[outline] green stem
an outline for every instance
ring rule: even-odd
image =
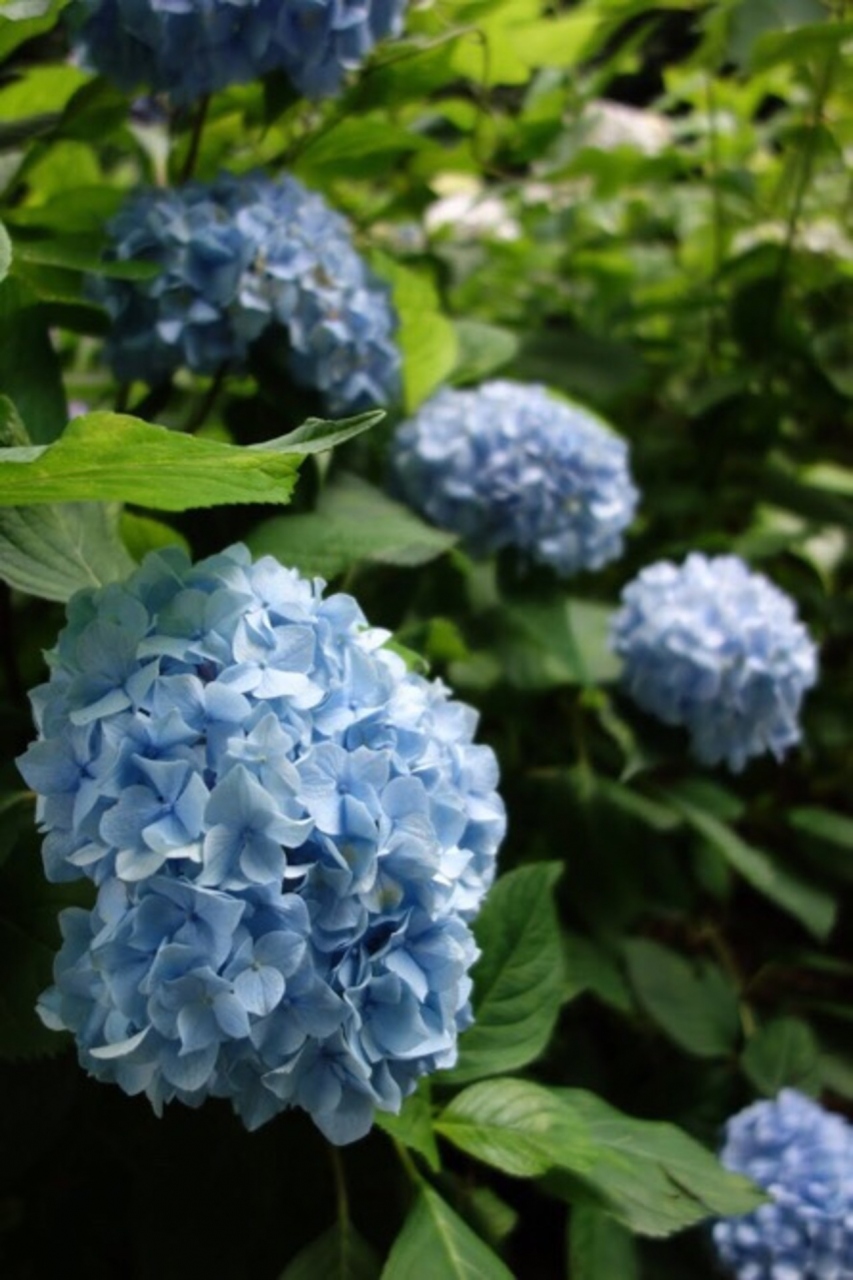
[[[343,1161],[340,1150],[336,1146],[329,1144],[328,1149],[333,1172],[336,1197],[337,1216],[342,1236],[348,1232],[350,1225],[350,1217],[349,1202]]]
[[[216,372],[208,389],[188,416],[184,429],[187,434],[192,434],[203,425],[211,411],[221,391],[228,367],[227,363],[223,363]]]
[[[198,159],[204,127],[210,103],[210,95],[205,95],[200,101],[193,121],[188,152],[179,179],[180,184],[187,182],[192,176],[195,170]]]
[[[710,308],[709,319],[707,360],[712,371],[716,365],[719,334],[717,284],[723,260],[724,216],[721,192],[719,182],[721,169],[713,79],[708,75],[705,84],[706,110],[708,121],[708,168],[711,187],[712,215],[712,264],[711,281],[714,293]]]
[[[422,1178],[413,1160],[405,1146],[398,1140],[394,1137],[393,1141],[396,1152],[405,1171],[414,1188],[419,1188],[422,1182]]]

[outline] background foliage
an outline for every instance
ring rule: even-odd
[[[453,0],[412,6],[404,39],[384,45],[340,97],[319,106],[296,98],[278,76],[214,95],[200,136],[193,111],[142,110],[104,80],[68,63],[60,0],[5,0],[0,11],[0,434],[0,694],[4,727],[0,869],[0,1270],[11,1277],[55,1276],[70,1257],[91,1275],[403,1278],[460,1277],[597,1280],[714,1275],[706,1218],[749,1209],[754,1195],[713,1160],[723,1119],[751,1099],[791,1084],[845,1108],[853,1104],[849,887],[853,878],[851,643],[853,188],[850,183],[853,13],[822,0],[578,0]],[[482,736],[498,750],[511,823],[499,880],[477,924],[476,1024],[462,1039],[459,1061],[339,1160],[298,1113],[248,1136],[220,1103],[154,1120],[145,1103],[83,1079],[67,1043],[38,1024],[32,1005],[49,980],[58,909],[86,892],[43,882],[28,796],[11,762],[32,735],[25,690],[39,681],[68,596],[80,586],[121,577],[149,548],[177,540],[204,554],[237,539],[355,593],[369,616],[482,710]],[[138,269],[103,261],[104,223],[137,184],[176,182],[192,162],[198,177],[263,168],[294,173],[352,219],[359,248],[391,286],[400,318],[407,411],[444,382],[464,387],[493,374],[543,382],[590,404],[629,438],[643,505],[622,561],[564,586],[544,570],[524,576],[511,558],[480,565],[381,492],[390,417],[293,429],[320,411],[312,394],[289,384],[261,343],[246,374],[213,380],[181,374],[161,389],[116,388],[99,356],[106,318],[87,292],[85,275]],[[694,550],[738,552],[794,596],[821,649],[821,682],[806,704],[804,746],[782,765],[761,761],[737,777],[692,766],[682,736],[638,714],[620,693],[604,636],[620,588],[644,563]]]

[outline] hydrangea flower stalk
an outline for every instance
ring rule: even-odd
[[[296,382],[319,389],[330,414],[354,412],[396,399],[400,385],[400,355],[394,341],[396,319],[388,289],[369,269],[353,245],[347,221],[291,176],[273,181],[257,175],[240,177],[224,174],[211,184],[195,183],[174,191],[146,190],[134,194],[109,226],[115,260],[155,262],[160,269],[155,277],[140,281],[97,278],[91,288],[113,320],[104,353],[119,379],[159,383],[183,365],[202,373],[215,373],[224,365],[241,366],[252,342],[273,326],[279,326],[289,349],[289,369]]]
[[[853,1280],[853,1128],[842,1117],[825,1111],[819,1104],[792,1089],[784,1089],[775,1100],[758,1101],[729,1120],[721,1160],[726,1167],[751,1178],[769,1193],[770,1201],[744,1217],[721,1220],[712,1233],[720,1258],[738,1280]]]
[[[469,970],[478,953],[469,927],[492,880],[505,822],[492,749],[473,743],[477,714],[436,682],[410,672],[347,594],[322,595],[322,585],[238,546],[193,565],[176,547],[149,556],[127,582],[76,594],[50,662],[50,680],[31,695],[40,736],[18,763],[25,780],[37,792],[46,874],[55,881],[87,876],[98,886],[95,907],[62,912],[63,944],[39,1011],[48,1026],[73,1032],[82,1064],[93,1076],[147,1096],[158,1111],[173,1098],[196,1106],[209,1096],[226,1097],[251,1129],[287,1106],[302,1106],[335,1144],[352,1141],[368,1131],[375,1108],[396,1111],[422,1074],[455,1062],[457,1034],[471,1022]]]
[[[401,33],[406,0],[97,0],[76,0],[72,13],[75,46],[85,62],[127,91],[143,87],[168,93],[174,102],[183,104],[233,84],[247,82],[274,70],[284,71],[297,91],[313,99],[337,94],[346,75],[360,66],[379,41]]]
[[[633,519],[639,497],[629,472],[627,444],[588,410],[551,396],[545,387],[495,379],[472,390],[442,389],[397,431],[390,456],[394,484],[408,502],[436,524],[459,534],[472,555],[486,556],[509,546],[518,549],[527,559],[551,566],[564,577],[585,569],[597,569],[622,554],[624,531]]]
[[[645,568],[622,592],[623,605],[612,621],[611,645],[624,660],[624,685],[637,704],[666,723],[687,727],[694,755],[705,764],[724,762],[734,771],[741,771],[748,759],[769,751],[778,759],[800,739],[799,713],[803,696],[817,679],[817,650],[800,620],[793,601],[761,574],[754,573],[736,556],[709,557],[693,552],[680,567],[665,560]]]

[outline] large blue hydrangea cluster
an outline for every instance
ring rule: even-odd
[[[77,0],[71,12],[76,46],[84,61],[128,91],[141,87],[165,92],[180,105],[232,84],[247,82],[276,69],[285,72],[298,91],[314,99],[338,93],[345,75],[360,66],[378,42],[401,31],[406,0]]]
[[[392,448],[393,483],[405,499],[437,525],[459,533],[471,554],[483,557],[508,546],[518,549],[525,558],[551,566],[563,577],[584,569],[597,569],[622,553],[622,534],[634,517],[638,496],[629,472],[627,444],[586,409],[553,397],[544,387],[494,379],[473,390],[441,390],[398,430]]]
[[[244,362],[250,344],[271,326],[280,326],[288,338],[290,372],[299,383],[319,389],[331,414],[357,411],[394,400],[399,390],[401,356],[394,342],[396,319],[387,287],[373,275],[353,246],[347,221],[289,175],[274,182],[259,176],[236,177],[225,174],[211,184],[195,183],[176,191],[153,190],[136,193],[111,224],[112,254],[117,260],[154,262],[161,268],[154,277],[140,281],[98,278],[91,287],[113,320],[105,354],[119,378],[160,382],[182,365],[206,374]]]
[[[738,556],[709,557],[693,552],[680,567],[666,560],[647,567],[622,591],[623,606],[612,620],[611,645],[624,660],[624,684],[636,703],[668,724],[687,727],[694,755],[706,765],[726,761],[730,769],[740,772],[749,758],[771,751],[777,759],[800,740],[799,713],[803,695],[817,679],[817,650],[798,617],[794,602],[762,575],[752,572]]]
[[[368,1131],[375,1108],[396,1111],[422,1074],[455,1062],[457,1033],[469,1024],[470,967],[478,953],[469,926],[491,881],[505,822],[492,749],[472,742],[477,713],[449,697],[446,687],[410,672],[347,594],[322,595],[322,585],[237,546],[193,566],[176,547],[149,556],[126,583],[78,593],[69,604],[67,624],[50,656],[51,678],[31,695],[40,736],[18,763],[25,779],[37,793],[46,873],[54,881],[87,875],[98,887],[95,909],[66,909],[61,918],[64,941],[39,1009],[47,1025],[74,1033],[83,1067],[99,1079],[148,1096],[156,1110],[174,1098],[195,1106],[209,1096],[229,1098],[250,1129],[289,1105],[303,1107],[332,1142],[347,1143]]]
[[[853,1280],[853,1129],[842,1117],[826,1112],[821,1106],[793,1089],[784,1089],[774,1101],[759,1101],[733,1117],[728,1123],[721,1159],[726,1168],[750,1177],[770,1194],[770,1201],[744,1217],[723,1220],[715,1225],[713,1235],[721,1258],[739,1280]]]

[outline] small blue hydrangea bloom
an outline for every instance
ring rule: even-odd
[[[440,684],[408,671],[349,595],[322,596],[323,585],[237,546],[194,565],[175,547],[149,556],[126,582],[76,594],[50,660],[50,680],[31,694],[39,735],[18,764],[37,796],[46,873],[52,881],[88,877],[98,886],[96,906],[62,912],[63,944],[38,1010],[48,1026],[73,1032],[82,1064],[94,1077],[147,1096],[158,1112],[173,1098],[196,1106],[209,1096],[228,1098],[250,1129],[291,1105],[305,1108],[331,1142],[351,1142],[369,1130],[375,1109],[397,1111],[421,1075],[455,1062],[457,1035],[471,1022],[469,969],[479,953],[469,926],[494,876],[496,851],[506,828],[494,753],[473,741],[477,715]]]
[[[251,81],[275,69],[285,72],[298,92],[315,99],[337,94],[346,75],[360,66],[380,40],[401,34],[406,0],[77,0],[71,11],[75,48],[86,63],[128,91],[142,87],[169,94],[174,103],[185,104],[230,85]]]
[[[286,335],[290,373],[298,383],[319,389],[330,414],[355,412],[395,400],[399,392],[401,359],[394,338],[397,323],[387,286],[374,276],[354,247],[346,220],[291,176],[278,179],[224,174],[211,184],[194,183],[178,190],[147,190],[134,194],[109,226],[113,259],[156,263],[160,269],[155,277],[140,281],[96,278],[90,287],[113,321],[104,353],[119,380],[141,379],[156,385],[182,366],[210,375],[226,364],[240,367],[252,342],[273,325]]]
[[[472,390],[441,389],[398,429],[391,450],[392,485],[404,498],[435,524],[459,534],[471,554],[484,557],[506,547],[515,547],[527,558],[553,567],[563,577],[585,569],[597,569],[622,554],[622,534],[634,517],[638,496],[629,472],[627,444],[588,410],[554,397],[543,387],[496,379]]]
[[[817,680],[817,651],[790,598],[736,556],[709,557],[693,552],[680,567],[664,560],[646,568],[622,591],[623,606],[612,620],[611,646],[624,660],[623,683],[637,704],[668,724],[687,727],[694,756],[709,766],[724,761],[732,771],[741,771],[748,759],[769,751],[778,759],[800,739],[799,712],[804,694]]]
[[[842,1117],[825,1111],[819,1104],[792,1089],[785,1089],[774,1099],[754,1103],[728,1121],[721,1161],[729,1169],[747,1176],[768,1192],[771,1200],[746,1216],[722,1220],[713,1227],[713,1238],[720,1256],[737,1280],[853,1280],[853,1128]]]

